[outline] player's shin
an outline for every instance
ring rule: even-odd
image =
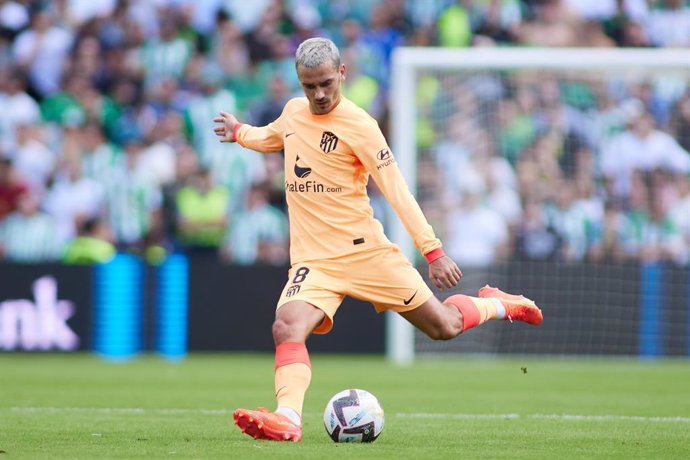
[[[458,309],[463,317],[463,331],[478,326],[491,319],[502,319],[505,314],[505,310],[502,304],[495,299],[487,298],[480,298],[457,294],[447,298],[443,303],[454,307]]]
[[[275,387],[277,403],[277,412],[286,416],[297,425],[301,425],[301,417],[305,395],[311,380],[311,365],[307,349],[304,343],[292,342],[281,343],[276,347],[275,364]]]

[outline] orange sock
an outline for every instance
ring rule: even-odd
[[[453,306],[459,310],[463,317],[463,331],[479,325],[491,319],[495,319],[499,317],[497,314],[498,307],[495,299],[487,298],[479,298],[458,294],[449,297],[443,303]]]
[[[276,348],[275,361],[275,389],[278,409],[287,408],[294,410],[299,417],[301,417],[305,394],[309,386],[311,378],[311,366],[308,352],[304,343],[291,342],[287,342],[278,345]]]

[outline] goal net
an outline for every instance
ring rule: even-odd
[[[690,153],[690,50],[516,49],[471,49],[465,50],[401,48],[394,52],[391,97],[391,140],[397,161],[420,205],[443,243],[446,253],[457,262],[465,275],[457,289],[436,293],[442,299],[455,292],[474,296],[485,283],[534,298],[544,310],[545,321],[540,327],[492,322],[447,342],[433,342],[396,315],[388,316],[388,355],[397,363],[411,361],[417,353],[521,353],[661,356],[690,355]],[[418,264],[423,275],[427,272],[402,224],[394,217],[389,224],[392,238]]]

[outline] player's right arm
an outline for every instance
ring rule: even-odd
[[[283,150],[283,113],[277,120],[262,127],[257,127],[246,124],[240,123],[234,115],[226,112],[220,112],[219,117],[214,118],[214,122],[219,124],[213,128],[215,133],[220,138],[220,142],[239,142],[243,147],[264,153],[275,152]]]

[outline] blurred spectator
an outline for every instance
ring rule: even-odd
[[[266,59],[257,64],[256,77],[265,91],[269,88],[269,92],[264,97],[272,97],[269,87],[276,78],[282,79],[286,86],[288,93],[296,93],[301,94],[301,86],[295,71],[294,53],[295,49],[288,38],[280,35],[275,35],[270,42],[270,59]]]
[[[255,104],[249,109],[248,114],[252,124],[256,126],[264,126],[276,120],[280,115],[285,104],[292,96],[286,83],[283,77],[277,73],[270,82],[268,86],[268,91],[267,98]],[[217,143],[216,136],[213,136],[216,143]],[[227,108],[222,110],[227,111]]]
[[[635,172],[631,178],[630,197],[629,209],[623,213],[623,217],[619,222],[618,235],[618,239],[617,243],[620,248],[618,252],[622,260],[628,261],[637,259],[642,260],[645,249],[645,244],[651,244],[654,242],[649,239],[656,237],[645,230],[648,229],[650,209],[650,193],[642,176],[639,172]],[[652,257],[656,258],[657,248],[647,250],[647,258],[649,262]]]
[[[280,24],[283,19],[283,11],[281,2],[277,0],[270,0],[261,12],[258,24],[245,34],[244,38],[248,48],[250,63],[254,67],[261,62],[271,58],[272,50],[272,44],[279,34]],[[236,16],[231,17],[236,18]]]
[[[90,83],[86,77],[78,74],[71,74],[66,76],[63,88],[65,89],[55,91],[49,96],[44,98],[41,103],[41,110],[44,121],[51,122],[64,126],[67,125],[75,126],[83,124],[86,120],[86,115],[84,107],[80,104],[80,99],[84,99],[83,95],[90,85]]]
[[[528,198],[523,206],[524,212],[522,218],[517,227],[515,241],[515,248],[514,252],[515,256],[518,260],[533,260],[537,261],[554,260],[558,260],[562,242],[560,236],[550,224],[548,219],[539,201],[533,198]]]
[[[604,201],[599,194],[594,181],[594,175],[580,175],[574,180],[575,194],[573,205],[576,212],[583,216],[584,222],[584,230],[587,246],[585,249],[587,260],[599,260],[602,256],[602,251],[600,247],[603,229],[605,224],[605,212]]]
[[[73,33],[63,28],[55,26],[53,15],[45,8],[34,13],[31,26],[18,35],[13,45],[13,52],[19,66],[28,72],[31,89],[40,98],[50,95],[59,90],[65,61],[73,41]]]
[[[264,155],[254,151],[249,151],[236,144],[224,144],[225,148],[221,155],[216,157],[211,167],[214,183],[222,185],[228,189],[230,196],[230,210],[231,214],[242,207],[251,184],[267,180],[266,158],[283,159],[282,155]],[[284,195],[284,184],[282,180],[279,184]],[[282,170],[282,161],[280,165]]]
[[[138,175],[145,178],[158,188],[174,180],[175,176],[175,158],[178,150],[188,144],[183,133],[183,117],[178,113],[171,110],[162,115],[149,136],[149,143],[141,151],[136,161],[135,170]]]
[[[475,35],[474,43],[477,44],[477,40],[481,38],[489,39],[491,44],[496,44],[509,43],[514,41],[516,30],[522,19],[522,12],[519,0],[485,0],[477,2],[468,2],[472,5],[470,12],[472,25]]]
[[[176,219],[177,239],[183,248],[194,252],[211,251],[215,254],[221,244],[228,222],[229,197],[228,192],[224,187],[213,184],[210,172],[206,169],[199,169],[188,179],[187,183],[176,192]]]
[[[531,46],[564,47],[576,46],[578,42],[577,29],[581,19],[569,12],[561,0],[541,0],[533,3],[533,17],[521,23],[516,29],[515,33],[517,41],[522,44]]]
[[[14,170],[10,159],[0,157],[0,223],[9,214],[17,210],[18,202],[19,197],[28,190],[27,184],[20,180],[17,176]]]
[[[165,78],[178,79],[182,76],[185,67],[192,54],[192,43],[180,37],[179,30],[178,17],[173,10],[160,12],[160,30],[158,39],[145,42],[139,52],[139,64],[145,75],[147,85],[152,85]]]
[[[104,221],[98,218],[92,218],[81,223],[76,237],[70,240],[66,247],[61,259],[65,264],[84,264],[84,265],[105,263],[111,260],[114,256],[116,252],[116,248],[112,241],[112,235]]]
[[[146,130],[146,120],[147,118],[142,101],[142,90],[140,82],[133,78],[123,78],[113,82],[112,99],[116,109],[112,122],[108,128],[108,138],[118,145],[122,145],[134,140],[141,139],[144,137]]]
[[[386,106],[383,93],[378,82],[373,78],[367,75],[361,73],[358,63],[357,57],[354,53],[355,49],[349,48],[342,56],[342,60],[346,67],[346,78],[342,85],[341,90],[344,95],[360,107],[364,109],[373,117],[378,120],[383,120],[386,112]]]
[[[472,38],[472,30],[470,20],[470,15],[465,5],[467,2],[463,0],[456,0],[439,14],[437,23],[438,39],[439,46],[455,48],[469,46]]]
[[[179,190],[186,186],[198,172],[199,168],[199,161],[197,155],[189,145],[180,149],[177,154],[175,160],[175,179],[172,181],[163,185],[161,189],[162,201],[162,229],[165,236],[166,242],[172,244],[171,240],[175,238],[177,234],[177,205],[176,201]]]
[[[236,101],[233,93],[222,86],[223,80],[222,70],[208,61],[202,71],[201,92],[190,100],[186,110],[184,119],[187,133],[202,165],[207,166],[211,165],[215,158],[225,153],[224,145],[220,144],[212,130],[208,129],[208,120],[212,119],[222,111],[232,112],[236,111]]]
[[[44,141],[44,133],[40,125],[28,124],[22,123],[16,126],[17,140],[17,145],[14,151],[10,152],[10,157],[13,161],[14,167],[19,177],[37,191],[43,191],[49,178],[52,174],[57,163],[59,152],[51,150]]]
[[[563,0],[568,10],[584,20],[587,25],[583,32],[594,33],[597,37],[595,41],[601,44],[605,43],[603,37],[599,34],[603,31],[612,40],[613,44],[621,45],[629,39],[625,37],[627,29],[631,27],[641,29],[643,24],[647,24],[649,13],[647,0]],[[583,35],[580,37],[586,42],[592,42],[592,37]]]
[[[450,200],[463,193],[466,187],[474,187],[473,181],[457,180],[467,174],[477,175],[485,188],[485,205],[499,213],[511,227],[516,224],[521,214],[520,198],[517,189],[517,178],[514,170],[508,161],[496,152],[494,140],[486,130],[480,129],[468,118],[461,114],[457,114],[450,119],[446,132],[452,137],[438,144],[431,150],[443,180],[444,193],[451,196]]]
[[[448,188],[447,191],[451,194],[457,194],[464,185],[463,181],[456,181],[455,179],[469,163],[471,155],[470,144],[475,136],[473,136],[475,128],[471,119],[462,113],[457,113],[448,118],[446,129],[442,131],[442,138],[429,149],[431,157]]]
[[[651,43],[649,35],[647,31],[641,23],[629,20],[624,20],[621,27],[619,45],[624,47],[639,48],[647,47],[651,46]]]
[[[93,122],[85,125],[81,131],[81,144],[82,150],[80,155],[83,175],[107,186],[112,181],[119,175],[121,170],[125,168],[125,157],[121,149],[111,143],[107,142],[104,136],[102,128],[98,123]]]
[[[358,56],[362,72],[376,79],[384,88],[388,87],[389,81],[391,57],[394,48],[403,44],[403,36],[391,26],[391,18],[388,11],[383,4],[374,7],[369,19],[368,27],[363,31],[358,48],[362,53]]]
[[[684,0],[655,0],[651,3],[656,3],[655,7],[651,10],[649,17],[649,32],[650,40],[655,46],[674,47],[686,47],[690,46],[690,5]]]
[[[59,125],[82,125],[87,121],[96,121],[106,126],[110,126],[115,122],[117,115],[117,107],[109,97],[100,93],[95,89],[87,76],[77,73],[67,75],[63,90],[58,91],[43,100],[41,104],[41,110],[44,121],[53,122]]]
[[[498,118],[498,141],[501,154],[513,164],[516,164],[518,157],[522,155],[524,149],[533,142],[537,133],[536,119],[532,111],[535,107],[531,105],[536,102],[529,97],[529,90],[525,89],[523,93],[530,102],[530,105],[526,105],[522,104],[517,99],[508,98],[504,98],[500,100],[497,106]]]
[[[247,44],[243,37],[241,28],[223,12],[219,12],[217,16],[215,30],[210,40],[211,44],[210,56],[214,62],[217,62],[226,77],[231,81],[241,78],[247,71],[249,64],[249,52]]]
[[[165,77],[152,84],[146,89],[144,106],[142,109],[145,125],[142,131],[145,137],[157,136],[154,131],[158,124],[168,114],[172,112],[183,113],[185,104],[183,93],[181,90],[181,80]]]
[[[622,108],[626,116],[628,128],[612,140],[602,153],[601,162],[601,170],[607,181],[607,185],[611,199],[625,199],[631,194],[631,175],[636,171],[650,172],[658,168],[673,172],[690,173],[690,154],[686,151],[668,134],[656,128],[653,119],[639,100],[627,100]]]
[[[393,29],[394,29],[403,36],[408,37],[412,35],[415,27],[414,20],[408,9],[409,2],[405,0],[383,0],[383,3],[388,12],[389,18],[389,23]]]
[[[467,183],[459,205],[448,211],[446,223],[446,233],[444,244],[446,253],[462,267],[485,267],[504,259],[508,253],[509,233],[508,225],[501,215],[481,202],[485,187],[484,179],[477,174],[466,174],[463,178]]]
[[[547,198],[553,198],[558,189],[562,179],[563,175],[558,162],[557,151],[557,146],[552,138],[542,137],[535,140],[535,142],[524,151],[516,166],[520,193],[527,198],[533,197],[539,200]]]
[[[555,151],[560,168],[565,177],[571,178],[575,172],[576,154],[583,148],[592,144],[591,133],[587,131],[588,124],[583,112],[564,101],[558,83],[552,80],[547,80],[540,85],[540,95],[541,99],[540,108],[536,110],[536,125],[538,134],[548,139]]]
[[[19,124],[30,125],[37,123],[40,119],[40,110],[36,101],[26,93],[26,81],[24,76],[17,68],[9,68],[4,72],[0,72],[0,106],[2,109],[0,112],[0,150],[5,151],[10,151],[16,148],[17,143],[16,138],[16,129]]]
[[[508,161],[496,152],[493,140],[486,131],[480,131],[474,143],[473,164],[484,179],[487,187],[486,198],[486,205],[498,212],[506,221],[512,231],[518,223],[522,214],[517,177],[514,170]]]
[[[591,243],[592,225],[583,207],[578,205],[575,200],[575,185],[570,181],[564,180],[559,185],[554,202],[547,205],[545,210],[550,227],[554,229],[558,235],[561,242],[559,259],[568,262],[581,262],[586,260]]]
[[[446,218],[447,210],[456,206],[459,202],[459,194],[449,193],[443,180],[439,180],[440,171],[428,155],[423,155],[418,159],[417,168],[418,177],[417,184],[416,197],[424,211],[427,219],[433,228],[445,229],[447,223]]]
[[[144,148],[143,143],[133,142],[125,146],[124,164],[113,168],[110,172],[110,178],[104,182],[106,189],[106,222],[113,231],[120,250],[143,250],[150,241],[153,235],[159,235],[162,227],[162,218],[161,214],[162,198],[161,191],[148,175],[143,175],[137,172],[137,166],[141,153]]]
[[[672,261],[682,264],[687,262],[688,250],[678,229],[674,226],[667,213],[664,202],[655,196],[655,191],[649,189],[641,174],[635,174],[632,183],[630,199],[630,209],[625,215],[619,235],[621,248],[627,260],[633,260],[637,259],[648,262],[667,261]]]
[[[81,75],[88,79],[94,86],[100,85],[102,87],[109,77],[105,68],[107,64],[103,58],[104,49],[96,36],[92,35],[86,35],[78,38],[70,55],[71,60],[70,65],[70,72]]]
[[[268,188],[263,184],[253,184],[249,190],[243,210],[234,215],[222,249],[224,260],[237,264],[245,265],[254,264],[284,265],[288,263],[288,223],[286,215],[281,211],[268,203]]]
[[[53,217],[40,210],[40,195],[28,189],[17,198],[17,210],[9,214],[4,220],[0,221],[0,257],[12,262],[31,263],[57,261],[60,256],[65,241],[59,239],[55,232],[57,223]]]
[[[594,261],[621,262],[625,261],[627,257],[622,247],[620,242],[622,230],[624,227],[626,218],[620,208],[620,203],[606,202],[602,221],[594,240],[590,252],[590,259]]]
[[[602,23],[597,21],[585,21],[580,23],[578,33],[579,41],[578,46],[582,47],[601,48],[608,48],[616,46],[616,42],[606,34]]]
[[[44,199],[44,209],[56,219],[57,226],[56,233],[59,239],[67,241],[76,235],[76,231],[84,221],[95,218],[102,212],[105,195],[105,188],[100,182],[82,175],[81,166],[76,158],[64,162],[58,170]]]

